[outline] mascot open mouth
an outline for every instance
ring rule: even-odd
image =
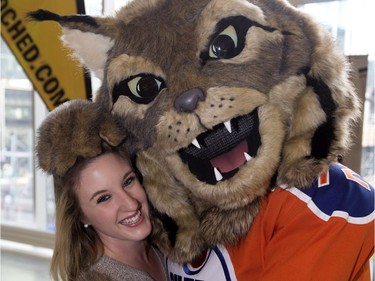
[[[224,123],[216,125],[213,129],[205,132],[201,134],[186,148],[179,150],[179,154],[183,162],[187,164],[190,170],[199,180],[207,183],[213,185],[220,181],[228,179],[234,176],[242,165],[256,156],[259,147],[261,143],[259,132],[259,122],[257,109],[247,115],[238,117]]]

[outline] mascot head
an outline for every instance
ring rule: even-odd
[[[331,37],[307,16],[283,0],[134,0],[120,10],[114,17],[60,16],[47,11],[37,11],[30,14],[35,20],[55,20],[62,26],[64,42],[74,50],[74,54],[89,69],[102,79],[102,85],[95,97],[95,102],[108,110],[134,135],[126,144],[137,154],[137,164],[144,177],[144,184],[154,210],[154,241],[172,259],[179,262],[190,261],[208,247],[217,244],[234,244],[246,234],[257,212],[260,199],[276,184],[285,184],[301,188],[307,186],[332,162],[347,151],[350,140],[351,126],[358,114],[359,103],[350,82],[347,61],[337,50]]]

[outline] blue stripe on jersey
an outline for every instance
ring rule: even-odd
[[[374,188],[358,175],[353,172],[343,165],[337,164],[331,164],[329,170],[329,181],[327,185],[318,186],[318,179],[314,181],[310,187],[302,189],[300,190],[304,193],[312,200],[318,209],[330,217],[335,211],[341,211],[346,213],[351,217],[360,218],[368,216],[374,212]],[[352,176],[356,178],[348,179],[344,171],[350,171]]]

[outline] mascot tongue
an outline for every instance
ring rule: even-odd
[[[229,151],[210,160],[211,163],[213,167],[217,168],[220,172],[225,173],[229,172],[237,168],[243,164],[246,160],[244,154],[248,149],[246,139],[239,144],[235,147]]]

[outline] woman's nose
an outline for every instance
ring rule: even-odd
[[[138,208],[139,208],[140,203],[136,197],[135,197],[131,194],[127,192],[124,192],[120,199],[120,204],[127,209],[131,210],[135,210]]]

